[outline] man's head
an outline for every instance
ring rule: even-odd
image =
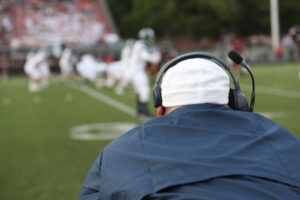
[[[175,109],[184,105],[207,103],[228,104],[228,98],[230,86],[229,85],[229,78],[224,69],[215,63],[210,60],[202,58],[192,58],[180,62],[173,66],[165,72],[164,76],[161,82],[161,89],[162,105],[164,109],[163,110],[161,106],[158,110],[158,115],[167,114]]]
[[[292,37],[294,41],[300,41],[300,27],[299,25],[295,25],[289,29],[289,33]]]
[[[142,28],[138,33],[139,38],[142,40],[146,41],[146,42],[150,44],[148,45],[152,45],[153,42],[154,44],[155,37],[155,33],[153,29],[151,28]]]

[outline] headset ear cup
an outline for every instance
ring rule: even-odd
[[[243,111],[249,111],[249,108],[248,101],[245,95],[240,91],[234,93],[237,93],[235,94],[236,96],[236,103],[235,101],[236,106],[236,110]]]
[[[154,87],[153,90],[153,99],[154,107],[156,108],[162,105],[161,90],[159,87]]]
[[[236,97],[235,90],[231,88],[230,87],[229,95],[229,99],[228,106],[233,109],[236,110]]]
[[[229,96],[229,104],[228,102],[229,107],[235,110],[242,111],[249,111],[248,105],[248,101],[246,97],[240,90],[238,91],[235,89],[230,89]]]

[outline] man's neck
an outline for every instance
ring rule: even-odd
[[[165,108],[165,114],[169,114],[170,113],[178,108],[182,107],[184,105],[178,105],[180,106],[166,107]]]

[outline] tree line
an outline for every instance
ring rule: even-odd
[[[132,37],[136,37],[139,30],[144,27],[152,27],[159,38],[181,39],[198,39],[202,37],[217,38],[226,33],[234,33],[240,36],[246,36],[254,34],[270,34],[270,0],[178,0],[106,0],[120,35],[125,38]],[[287,32],[290,27],[296,24],[300,24],[299,18],[300,8],[300,1],[296,0],[279,0],[280,22],[280,30],[282,34]]]

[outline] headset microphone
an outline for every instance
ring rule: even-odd
[[[232,50],[232,52],[231,50],[228,54],[228,57],[236,64],[242,64],[240,63],[244,60],[243,59],[237,52]]]
[[[246,69],[250,75],[252,82],[252,88],[251,101],[250,105],[249,112],[253,112],[255,100],[255,83],[253,75],[249,68],[249,67],[244,61],[243,63],[243,59],[235,50],[234,52],[233,50],[228,53],[228,57],[236,64],[240,65]]]

